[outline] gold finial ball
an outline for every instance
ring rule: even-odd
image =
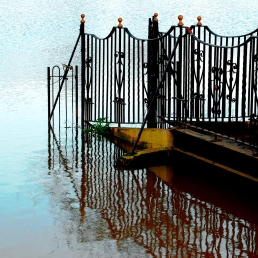
[[[158,22],[158,18],[156,17],[158,17],[158,13],[154,13],[154,19],[152,19],[156,22]]]
[[[81,23],[84,23],[85,22],[84,17],[85,19],[85,15],[83,14],[81,14],[81,19],[82,17]]]
[[[202,21],[202,17],[200,16],[198,16],[197,19],[198,20],[197,24],[198,26],[202,26],[201,19]]]
[[[118,28],[122,28],[123,27],[122,22],[122,18],[118,18],[118,23],[119,21]]]
[[[183,26],[184,25],[182,21],[183,19],[183,15],[179,15],[178,17],[179,21],[178,26]]]

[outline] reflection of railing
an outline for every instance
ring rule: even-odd
[[[176,187],[167,185],[153,173],[147,169],[123,171],[115,170],[114,165],[114,160],[123,153],[119,148],[106,140],[100,141],[90,137],[82,150],[78,129],[69,128],[62,134],[55,136],[54,131],[49,130],[49,168],[52,172],[54,186],[60,195],[60,203],[64,197],[62,208],[71,212],[70,205],[76,201],[81,206],[76,210],[81,216],[81,222],[83,222],[86,207],[99,211],[107,223],[112,237],[120,242],[130,238],[154,257],[193,257],[210,256],[227,257],[244,256],[251,257],[257,255],[258,249],[257,225],[253,222],[246,220],[244,215],[245,211],[237,211],[237,215],[227,212],[227,207],[221,207],[209,201],[195,197],[189,192],[180,190]],[[74,234],[79,234],[84,230],[76,231],[76,226]],[[61,183],[56,181],[62,179],[65,189]],[[57,170],[61,172],[56,180]]]

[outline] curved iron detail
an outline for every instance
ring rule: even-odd
[[[258,54],[254,54],[253,58],[254,62],[256,62],[257,64],[258,60]]]
[[[194,93],[193,96],[194,99],[205,100],[204,97],[204,95],[202,94]]]
[[[213,107],[211,108],[211,112],[217,116],[220,116],[221,112],[220,105],[220,100],[221,100],[223,95],[223,91],[221,86],[223,85],[222,78],[221,78],[224,72],[222,68],[213,66],[211,70],[214,75],[214,79],[212,80],[214,83],[213,89],[211,91],[211,96],[213,100]]]
[[[117,84],[118,90],[117,95],[118,93],[118,97],[115,98],[119,99],[121,98],[121,92],[122,86],[124,82],[125,77],[124,72],[124,64],[122,60],[125,58],[125,53],[120,51],[116,51],[115,56],[117,59],[116,65],[117,65],[115,77],[115,80]]]
[[[238,68],[238,67],[237,63],[235,63],[230,60],[228,60],[227,63],[228,66],[230,66],[230,70],[228,72],[236,73],[236,71]]]
[[[116,95],[114,100],[115,106],[115,111],[114,109],[115,115],[115,120],[118,124],[119,128],[122,121],[123,123],[125,111],[124,108],[125,104],[123,96],[121,96],[122,89],[125,79],[124,61],[125,57],[125,53],[120,49],[120,51],[116,51],[115,55],[116,63],[115,80],[117,87]]]
[[[89,58],[85,60],[85,63],[86,67],[90,67],[91,68],[92,59],[90,56]]]
[[[87,80],[86,78],[85,83],[86,92],[85,101],[92,104],[92,99],[90,97],[90,90],[92,83],[92,79],[91,77],[92,73],[91,69],[92,71],[92,59],[90,56],[89,58],[85,60],[85,69],[88,73],[88,76],[86,76]],[[89,81],[88,79],[89,77]]]
[[[194,61],[199,61],[203,62],[203,50],[200,50],[196,49],[195,48],[194,53],[197,57],[198,58]]]
[[[254,72],[253,80],[252,85],[253,95],[254,101],[258,106],[258,100],[257,83],[258,77],[257,73],[258,69],[258,53],[253,56],[254,66],[253,70]]]
[[[146,75],[147,75],[149,71],[149,64],[146,62],[143,63],[143,68],[146,69],[147,69],[145,73],[143,74]]]
[[[124,99],[122,98],[115,97],[115,98],[114,102],[117,103],[119,103],[125,105]]]
[[[214,104],[212,108],[213,109],[211,109],[213,114],[220,115],[221,114],[220,105],[219,101],[215,102],[214,103]]]
[[[212,67],[212,73],[214,73],[214,80],[219,80],[220,82],[221,78],[221,77],[223,73],[223,69],[221,68],[216,67]]]
[[[233,75],[237,73],[238,69],[238,64],[230,60],[227,61],[227,66],[229,66],[229,68],[228,72],[230,73],[229,78],[229,82],[226,82],[227,87],[229,92],[230,93],[226,95],[226,97],[229,101],[230,103],[234,103],[236,102],[236,98],[232,97],[233,91],[235,90],[236,86],[236,78],[234,83],[233,84],[234,78],[234,76]]]

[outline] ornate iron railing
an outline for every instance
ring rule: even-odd
[[[81,45],[81,67],[80,72],[81,90],[79,94],[80,106],[76,114],[80,111],[81,124],[82,128],[89,123],[93,123],[99,118],[105,118],[115,126],[138,125],[145,124],[149,127],[167,128],[169,124],[182,123],[224,135],[258,148],[257,124],[258,118],[257,79],[257,43],[258,29],[246,35],[233,37],[217,35],[206,26],[202,26],[198,16],[198,24],[189,28],[182,25],[182,17],[179,16],[179,26],[172,26],[166,34],[158,31],[157,13],[149,22],[149,30],[148,39],[140,39],[133,36],[127,28],[123,28],[120,19],[118,27],[114,27],[106,38],[101,39],[92,34],[84,33],[84,15],[82,19],[80,31]],[[62,84],[53,105],[51,102],[51,98],[49,93],[49,111],[52,105],[53,109],[49,114],[50,121],[62,89]],[[64,82],[68,72],[62,76]],[[168,60],[173,51],[173,58]],[[178,45],[178,37],[182,37]],[[49,74],[49,81],[53,76]]]

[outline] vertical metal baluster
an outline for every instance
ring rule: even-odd
[[[253,37],[250,42],[251,44],[250,49],[249,58],[251,61],[249,64],[249,80],[248,86],[249,90],[248,104],[249,102],[248,113],[248,117],[250,117],[250,138],[249,143],[253,145],[255,145],[255,129],[256,121],[255,123],[256,117],[256,113],[255,104],[253,101],[254,97],[255,77],[255,73],[257,73],[254,63],[254,56],[255,54],[253,50],[254,50],[254,42]]]
[[[107,119],[107,117],[105,115],[105,88],[106,88],[105,85],[105,76],[106,78],[105,69],[105,41],[108,39],[103,39],[103,47],[102,64],[102,72],[101,70],[102,78],[102,110],[101,110],[102,112],[101,117]]]
[[[92,96],[93,101],[94,105],[94,113],[93,111],[94,116],[92,117],[92,121],[96,121],[98,117],[97,113],[98,103],[97,99],[98,95],[98,82],[97,78],[98,72],[97,65],[98,67],[98,45],[99,47],[97,38],[95,38],[94,41],[94,78]]]
[[[81,17],[82,17],[80,28],[81,46],[81,128],[83,131],[84,127],[84,120],[85,113],[84,115],[85,106],[84,108],[85,102],[85,41],[84,24],[85,23],[84,18],[85,17],[82,13]]]
[[[130,38],[131,38],[128,34],[128,43],[127,47],[128,59],[128,85],[127,83],[128,91],[128,105],[127,110],[128,108],[128,115],[127,113],[128,118],[128,122],[131,123],[131,93],[130,89],[131,83],[130,85],[131,79],[130,81],[131,72],[130,74],[131,68],[131,50],[130,45],[131,47]],[[141,100],[144,101],[144,100],[145,99]]]
[[[222,89],[222,99],[222,109],[221,111],[222,123],[224,122],[224,118],[227,118],[227,122],[229,122],[229,114],[228,115],[227,112],[229,113],[230,108],[230,99],[228,103],[229,106],[226,106],[226,99],[227,89],[229,86],[229,92],[232,85],[231,81],[227,82],[228,80],[228,74],[227,63],[228,59],[227,54],[228,48],[220,48],[222,53],[223,50],[223,70]],[[228,43],[228,38],[226,38],[226,46]],[[230,56],[230,62],[232,62],[232,56]],[[231,78],[231,71],[230,73],[231,67],[229,71]],[[230,81],[230,78],[229,79]]]
[[[143,103],[140,103],[140,87],[139,83],[140,79],[140,53],[139,40],[137,40],[137,92],[138,108],[137,106],[138,112],[138,123],[140,123],[143,121],[141,120],[140,119],[141,113],[144,118],[144,107]],[[142,110],[141,108],[142,105]]]
[[[172,64],[170,64],[170,68],[168,70],[167,75],[168,79],[167,82],[168,80],[167,88],[168,86],[167,93],[167,103],[168,101],[167,109],[167,113],[166,115],[168,120],[171,120],[171,113],[172,109],[171,111],[172,100],[171,102],[172,94],[171,88],[172,86],[171,82],[172,78]],[[172,44],[171,40],[171,36],[169,34],[168,37],[168,46],[167,53],[171,53],[171,44]]]
[[[96,101],[97,105],[97,115],[96,120],[101,117],[100,110],[101,112],[100,107],[102,106],[101,101],[100,95],[101,93],[101,74],[103,77],[101,69],[101,62],[102,46],[102,40],[98,40],[98,69],[97,67],[98,71],[98,76],[97,80],[98,90],[97,103]]]
[[[48,121],[50,124],[50,112],[51,98],[50,100],[51,94],[50,95],[51,89],[51,78],[50,71],[50,67],[47,67],[47,80],[48,86],[47,90],[48,102]]]
[[[123,101],[121,103],[121,107],[122,111],[121,120],[122,123],[128,122],[128,119],[125,120],[125,105],[127,104],[126,93],[126,79],[125,81],[126,75],[126,59],[128,52],[127,50],[126,52],[126,36],[127,34],[125,28],[123,31],[123,51],[124,55],[123,70],[123,75],[122,79],[123,83],[122,85],[123,89]],[[128,92],[127,95],[128,97]]]
[[[190,121],[191,125],[193,123],[194,109],[194,97],[193,99],[194,94],[195,76],[195,60],[194,53],[195,45],[195,41],[192,35],[191,40],[191,79],[190,102]]]
[[[58,122],[59,126],[59,131],[60,129],[61,112],[61,99],[59,95],[58,101],[59,111],[58,109],[59,119],[58,117],[59,124]],[[60,93],[61,96],[61,88],[60,79],[58,82],[59,88],[58,86],[58,90]],[[60,76],[60,70],[58,67],[59,73],[59,74],[58,78],[62,78]],[[62,81],[64,83],[66,78],[63,78]],[[63,84],[62,85],[63,87]]]
[[[135,109],[136,105],[135,94],[135,51],[133,51],[133,61],[132,59],[133,65],[133,123],[137,122],[136,121],[136,113]],[[135,50],[135,40],[133,37],[133,50]]]
[[[95,94],[94,95],[95,91],[96,83],[95,85],[96,80],[94,80],[94,73],[96,73],[96,70],[93,71],[93,64],[96,64],[96,57],[94,60],[94,52],[96,52],[95,48],[94,47],[94,43],[93,36],[88,35],[87,37],[87,41],[88,49],[87,47],[88,55],[87,59],[91,59],[91,62],[89,62],[88,63],[87,71],[88,77],[87,76],[88,86],[87,93],[88,107],[87,105],[88,113],[88,117],[89,121],[93,121],[93,117],[95,117],[95,112],[93,115],[93,107],[97,108],[96,107],[96,106],[93,100],[94,100]],[[91,63],[91,67],[90,68],[90,63]]]
[[[72,129],[74,125],[74,90],[75,92],[74,85],[74,69],[75,68],[71,67],[72,71],[71,82],[71,88],[72,94],[71,99],[72,97],[71,103],[72,101],[71,105],[71,109],[72,125]]]
[[[106,90],[105,92],[106,100],[105,98],[106,104],[106,112],[105,116],[107,121],[111,121],[110,118],[108,110],[109,112],[109,99],[108,95],[109,91],[109,71],[110,73],[109,68],[109,42],[110,38],[107,39],[106,54],[107,58],[106,65],[106,88],[105,86]]]
[[[76,114],[76,128],[78,128],[78,66],[76,66],[75,69],[75,98]]]
[[[247,43],[244,43],[243,63],[243,70],[242,93],[242,105],[241,109],[242,123],[242,141],[246,140],[245,139],[245,120],[246,102],[246,87],[247,81],[246,83],[247,77]]]
[[[116,58],[115,56],[114,58],[114,121],[115,119],[116,123],[120,123],[118,122],[117,113],[117,105],[116,101],[117,91],[117,86],[116,69],[117,69],[116,66]],[[118,29],[115,30],[114,43],[114,55],[116,56],[117,54],[117,33]]]

